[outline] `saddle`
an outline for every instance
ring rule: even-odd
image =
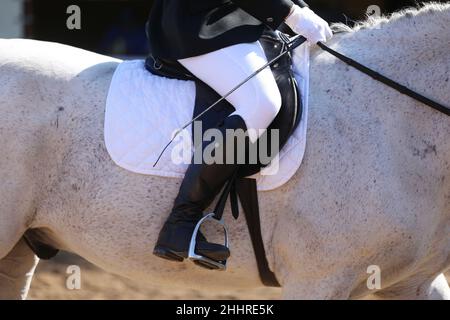
[[[207,221],[214,221],[219,223],[225,231],[225,245],[228,246],[228,236],[226,227],[222,218],[227,198],[230,197],[232,212],[235,219],[239,216],[237,200],[237,194],[244,211],[256,258],[261,279],[266,286],[279,286],[277,279],[269,268],[262,239],[257,194],[256,180],[246,178],[259,172],[264,167],[259,158],[257,164],[246,164],[241,166],[237,175],[230,179],[224,188],[213,213],[206,215],[198,224],[193,233],[189,253],[189,258],[199,265],[209,269],[225,270],[227,261],[218,262],[199,255],[195,251],[197,234],[201,225]],[[279,150],[281,150],[297,127],[302,117],[302,104],[301,93],[298,88],[292,69],[292,58],[289,52],[270,66],[282,97],[282,106],[277,116],[266,131],[267,139],[264,139],[270,147],[273,129],[278,129]],[[150,54],[145,63],[146,69],[156,75],[173,79],[195,81],[196,95],[193,119],[204,112],[207,108],[217,102],[222,97],[206,84],[198,79],[178,62],[159,58]],[[282,32],[266,29],[260,41],[269,62],[286,51],[290,38]],[[234,107],[227,101],[223,100],[197,119],[202,123],[202,133],[211,128],[235,111]],[[269,150],[271,158],[277,156]]]

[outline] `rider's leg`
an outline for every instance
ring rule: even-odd
[[[224,183],[230,178],[237,168],[237,165],[222,161],[223,164],[214,163],[206,165],[203,160],[198,163],[193,160],[200,158],[194,156],[190,165],[187,170],[174,203],[172,211],[160,232],[158,240],[154,250],[154,255],[171,260],[180,261],[187,257],[189,245],[194,229],[196,225],[203,215],[203,211],[209,206],[214,197],[220,190]],[[196,251],[201,255],[217,261],[222,261],[227,259],[230,254],[228,248],[222,245],[207,242],[202,234],[198,232],[197,244]],[[215,150],[228,150],[224,146],[229,144],[231,139],[226,142],[226,129],[242,129],[242,135],[246,129],[245,124],[241,117],[235,115],[227,118],[218,128],[224,138],[222,144],[215,147]],[[195,152],[202,153],[209,144],[215,142],[203,142],[203,145],[196,148]],[[224,151],[221,159],[226,159],[226,155]]]
[[[198,78],[207,84],[222,96],[223,96],[240,83],[246,78],[268,62],[263,49],[259,42],[240,44],[224,48],[220,50],[200,56],[179,60],[180,63],[190,71]],[[281,107],[281,96],[277,85],[269,66],[228,97],[227,100],[236,108],[236,114],[242,117],[246,124],[251,142],[254,143],[261,134],[255,135],[255,130],[263,130],[267,128],[275,118]]]
[[[225,134],[227,129],[247,131],[247,129],[253,129],[248,131],[251,142],[256,142],[262,131],[267,128],[276,116],[281,106],[281,97],[271,71],[267,68],[230,96],[227,100],[235,107],[236,112],[226,119],[217,127],[222,134],[223,143],[215,148],[222,151],[223,164],[207,164],[203,161],[199,163],[192,162],[187,171],[175,201],[173,209],[160,234],[154,252],[157,256],[176,261],[181,261],[187,256],[190,239],[196,224],[201,219],[203,212],[226,182],[239,167],[234,160],[232,164],[226,161],[226,144],[235,142]],[[201,80],[209,85],[222,96],[259,68],[268,62],[259,43],[232,46],[201,56],[180,60],[182,64]],[[197,240],[197,251],[201,254],[216,260],[224,260],[228,258],[229,252],[227,248],[221,245],[209,243],[203,237]],[[214,142],[204,142],[199,152],[203,150]],[[245,151],[235,149],[235,153]]]

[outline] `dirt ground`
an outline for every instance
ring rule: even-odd
[[[231,300],[244,299],[248,300],[259,299],[278,299],[280,289],[263,288],[256,290],[214,293],[206,294],[200,291],[187,289],[183,290],[172,290],[167,288],[144,286],[130,280],[106,272],[98,268],[86,261],[76,256],[65,253],[60,253],[57,257],[49,261],[40,261],[33,280],[29,296],[29,299],[86,300],[102,300],[106,299],[117,300],[128,299],[126,300],[145,299],[220,299]],[[80,267],[81,273],[81,290],[69,290],[66,286],[66,280],[71,275],[67,273],[67,268],[71,265],[76,265]]]
[[[103,300],[107,299],[114,300],[176,299],[193,299],[191,300],[212,299],[238,300],[242,299],[249,300],[259,299],[268,300],[278,299],[281,290],[274,288],[264,288],[246,291],[242,290],[232,292],[210,293],[207,294],[193,289],[177,290],[159,287],[152,287],[144,286],[132,281],[119,276],[108,273],[98,268],[86,261],[76,256],[66,253],[60,253],[58,256],[50,261],[41,261],[36,271],[32,284],[30,292],[29,299],[56,300]],[[71,265],[76,265],[80,267],[81,271],[81,288],[78,290],[71,290],[67,289],[66,282],[70,274],[67,273],[67,268]],[[450,273],[446,276],[450,283]]]

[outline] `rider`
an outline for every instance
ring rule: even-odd
[[[305,36],[310,43],[324,42],[331,38],[332,33],[327,23],[308,8],[306,4],[297,0],[155,0],[150,16],[147,31],[153,56],[179,62],[183,66],[222,96],[267,62],[263,49],[258,41],[266,27],[277,29],[284,21],[295,33]],[[174,203],[172,211],[161,231],[153,253],[160,257],[175,261],[181,261],[188,256],[189,245],[195,226],[202,217],[203,213],[226,182],[237,171],[238,165],[225,156],[226,145],[230,142],[225,130],[242,130],[246,132],[251,143],[255,143],[263,132],[275,118],[281,106],[281,95],[270,69],[266,68],[226,99],[237,110],[216,126],[224,138],[221,143],[205,142],[199,150],[204,150],[210,143],[215,143],[215,148],[222,148],[222,157],[227,160],[209,164],[202,160],[201,163],[195,163],[194,158],[187,171]],[[208,242],[200,232],[197,238],[197,253],[217,261],[226,260],[230,254],[228,248],[222,245]]]

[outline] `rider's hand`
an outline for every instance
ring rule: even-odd
[[[327,22],[317,15],[310,9],[306,7],[302,8],[296,5],[294,5],[289,16],[285,20],[286,24],[295,32],[300,35],[304,36],[310,43],[315,44],[319,42],[325,42],[332,38],[332,32]]]

